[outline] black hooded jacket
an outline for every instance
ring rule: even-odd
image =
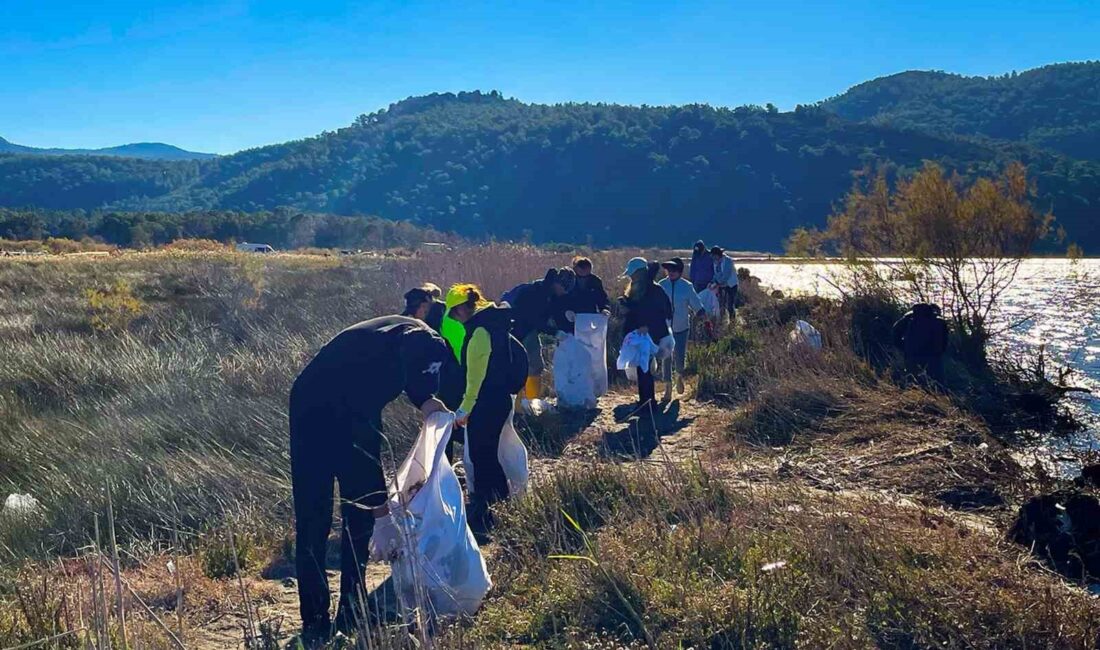
[[[516,294],[511,311],[514,323],[512,333],[521,341],[529,334],[536,331],[553,335],[558,329],[552,324],[556,303],[552,286],[557,277],[557,269],[550,269],[543,279],[517,286],[510,293]]]
[[[892,327],[895,344],[902,348],[907,359],[924,359],[942,356],[947,350],[949,333],[947,324],[932,305],[924,303],[917,303]]]
[[[668,322],[672,316],[672,306],[667,294],[661,287],[654,282],[659,265],[653,263],[649,264],[649,274],[645,291],[639,297],[625,296],[619,299],[624,312],[624,333],[629,333],[644,326],[648,328],[649,334],[654,343],[658,343],[669,334]]]

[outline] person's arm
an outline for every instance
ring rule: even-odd
[[[468,417],[476,404],[478,394],[487,374],[488,364],[492,349],[490,336],[487,330],[483,328],[477,328],[471,337],[466,354],[467,363],[466,368],[466,391],[460,408]]]
[[[610,308],[610,304],[609,297],[600,278],[595,278],[593,289],[595,295],[597,308],[601,312],[609,312]]]

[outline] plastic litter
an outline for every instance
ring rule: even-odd
[[[467,523],[463,491],[451,465],[445,460],[445,449],[452,432],[454,417],[451,413],[435,413],[427,418],[415,444],[401,465],[389,490],[389,506],[392,517],[401,537],[401,549],[390,565],[401,610],[407,613],[418,607],[432,617],[470,616],[476,612],[492,584],[483,556]]]
[[[804,320],[798,320],[789,335],[788,349],[792,349],[798,347],[817,351],[822,349],[823,343],[821,333],[812,325]]]
[[[652,371],[657,355],[661,350],[652,340],[650,336],[633,330],[624,338],[617,361],[617,368],[624,371],[630,381],[637,381],[637,369],[648,367]]]
[[[556,412],[554,406],[549,402],[540,398],[532,399],[523,398],[520,404],[520,410],[526,415],[537,417],[547,413]]]
[[[514,408],[503,425],[498,447],[498,459],[509,484],[509,495],[514,497],[525,492],[529,481],[528,452],[514,427]],[[469,456],[470,445],[463,445],[463,466],[468,486],[476,486],[476,480],[474,466]]]
[[[588,409],[595,408],[597,404],[597,399],[590,352],[587,345],[576,336],[563,333],[560,337],[553,355],[553,370],[554,384],[559,406]]]
[[[584,344],[589,355],[592,369],[594,390],[597,397],[604,395],[608,392],[609,386],[606,342],[609,318],[603,314],[578,314],[575,323],[575,337]]]
[[[32,495],[20,493],[12,493],[5,499],[3,510],[12,514],[27,515],[32,514],[38,510],[40,504]]]

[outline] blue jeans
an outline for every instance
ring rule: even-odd
[[[679,332],[674,332],[675,347],[673,357],[662,362],[664,366],[663,373],[664,381],[671,383],[672,379],[673,365],[675,365],[676,372],[682,378],[686,362],[686,351],[690,329]]]

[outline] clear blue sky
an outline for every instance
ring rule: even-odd
[[[406,97],[436,91],[491,89],[531,102],[588,101],[660,104],[700,102],[722,105],[772,102],[784,110],[834,95],[863,80],[908,69],[939,69],[967,74],[998,74],[1062,61],[1100,59],[1100,0],[999,1],[913,0],[667,2],[617,1],[480,2],[292,0],[106,0],[100,1],[4,0],[0,31],[0,137],[31,146],[98,147],[138,141],[163,141],[194,150],[222,153],[307,136],[349,124],[357,116]]]

